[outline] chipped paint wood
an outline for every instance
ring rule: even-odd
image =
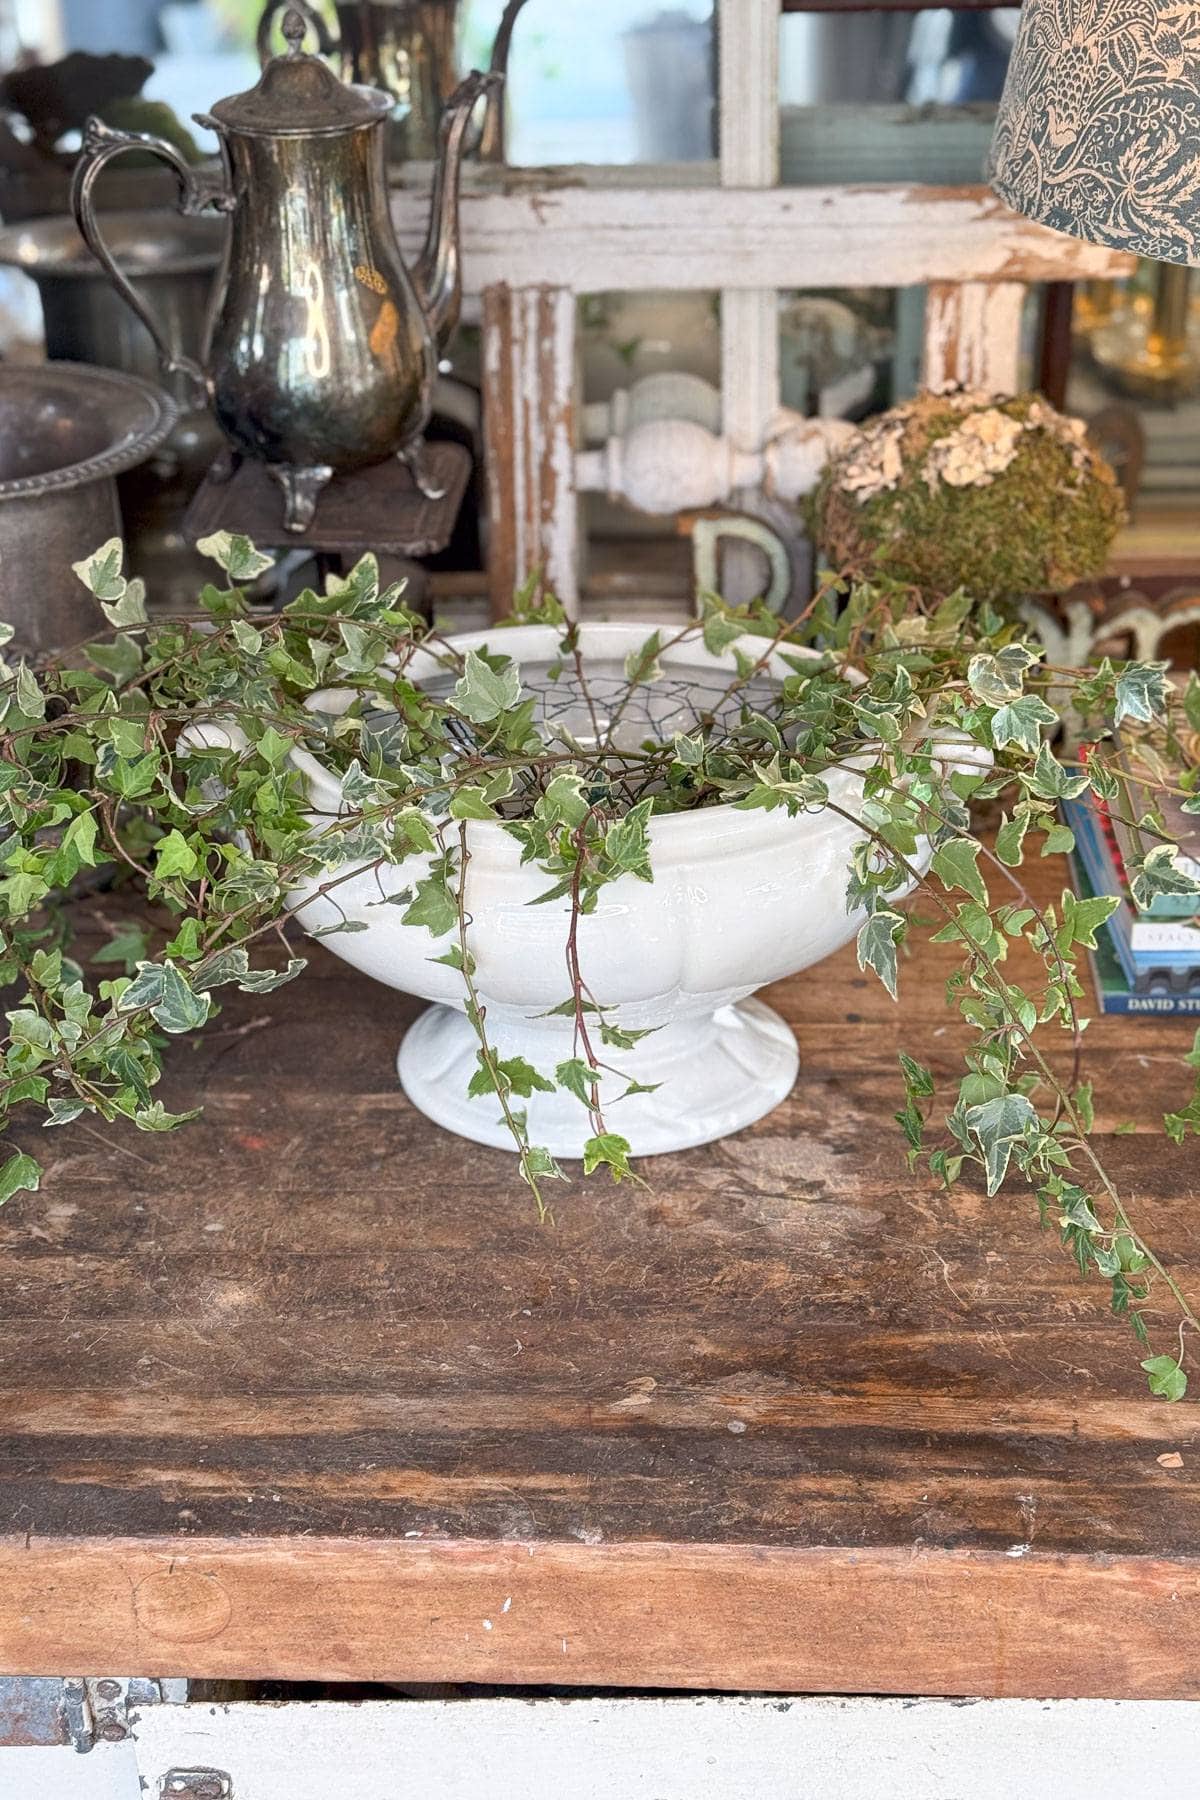
[[[574,473],[576,394],[575,357],[576,299],[568,289],[550,287],[516,289],[503,285],[484,292],[484,419],[489,528],[488,577],[493,617],[510,612],[514,591],[537,569],[572,617],[578,608],[578,512]]]
[[[58,1131],[42,1192],[16,1195],[0,1213],[0,1671],[36,1674],[88,1666],[177,1674],[1037,1695],[1200,1696],[1200,1429],[1195,1406],[1168,1407],[1146,1395],[1129,1333],[1043,1232],[1019,1184],[994,1204],[969,1185],[949,1195],[907,1169],[893,1122],[900,1045],[952,1080],[958,1029],[941,989],[953,952],[922,943],[894,1005],[847,951],[770,994],[801,1040],[801,1079],[783,1107],[735,1140],[653,1161],[647,1189],[576,1183],[556,1201],[557,1224],[538,1227],[506,1156],[445,1136],[410,1107],[394,1081],[395,1044],[417,1007],[312,946],[306,977],[272,997],[233,996],[199,1043],[170,1057],[163,1102],[206,1109],[181,1137]],[[1194,1149],[1163,1141],[1159,1115],[1181,1101],[1187,1021],[1096,1019],[1086,1035],[1105,1160],[1185,1287],[1198,1287]],[[1053,858],[1029,869],[1040,899],[1058,895],[1065,871]],[[1127,1118],[1155,1139],[1109,1133]]]
[[[956,386],[1008,396],[1020,387],[1019,369],[1021,321],[1026,289],[1021,282],[991,282],[933,283],[928,288],[926,300],[923,378],[925,385],[936,390]]]
[[[728,189],[774,189],[779,179],[779,0],[720,0],[718,16],[720,185]],[[761,451],[780,396],[780,368],[778,296],[774,286],[757,288],[723,287],[720,312],[723,432],[737,454],[752,455]],[[761,593],[762,559],[749,545],[732,541],[725,550],[720,586],[731,605],[747,602]],[[734,505],[741,510],[753,509],[760,495],[752,486],[735,493]]]
[[[931,281],[1032,281],[1124,276],[1134,265],[1125,255],[1056,233],[1014,214],[985,189],[893,186],[755,189],[710,187],[590,187],[579,185],[500,193],[466,193],[462,206],[464,280],[472,294],[505,281],[516,289],[552,282],[583,294],[612,288],[706,291],[714,288],[900,286]],[[395,201],[404,249],[415,253],[424,237],[425,196],[404,190]]]

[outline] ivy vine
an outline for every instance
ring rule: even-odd
[[[315,893],[336,906],[339,885],[367,869],[411,865],[401,918],[441,942],[478,1041],[471,1093],[494,1096],[540,1212],[565,1171],[530,1135],[525,1104],[534,1092],[565,1089],[589,1116],[583,1173],[637,1180],[628,1143],[602,1106],[600,1084],[639,1037],[588,980],[577,927],[612,881],[653,881],[652,819],[714,806],[842,812],[860,828],[845,899],[862,916],[857,957],[898,998],[907,942],[924,928],[957,952],[947,996],[969,1032],[962,1079],[944,1096],[926,1065],[901,1053],[899,1127],[908,1160],[949,1186],[973,1168],[990,1197],[1017,1171],[1078,1268],[1108,1282],[1112,1308],[1134,1328],[1151,1392],[1177,1400],[1186,1390],[1188,1335],[1200,1322],[1164,1258],[1147,1242],[1100,1157],[1083,1063],[1086,954],[1118,902],[1112,894],[1037,903],[1021,871],[1028,860],[1072,847],[1058,804],[1091,792],[1138,827],[1148,847],[1128,872],[1137,897],[1197,892],[1159,807],[1165,795],[1200,813],[1200,771],[1188,757],[1200,724],[1200,684],[1175,689],[1160,662],[1052,670],[1011,620],[959,593],[934,605],[903,585],[827,582],[798,622],[707,598],[696,622],[651,633],[625,666],[625,696],[601,718],[591,703],[577,631],[534,582],[519,597],[513,619],[556,627],[561,657],[593,711],[588,740],[546,732],[498,627],[486,649],[461,652],[405,607],[401,587],[382,587],[373,557],[269,616],[253,610],[244,590],[270,563],[244,539],[222,533],[202,546],[224,572],[188,618],[149,617],[142,583],[125,578],[116,539],[77,568],[108,622],[97,640],[65,658],[0,664],[0,973],[7,1006],[0,1065],[0,1128],[35,1110],[49,1129],[91,1117],[167,1132],[197,1115],[169,1112],[154,1094],[169,1041],[206,1025],[225,986],[265,994],[302,972],[296,929]],[[470,951],[471,821],[499,821],[547,880],[541,899],[566,902],[561,1013],[573,1026],[573,1056],[548,1070],[496,1052]],[[729,662],[729,689],[684,732],[634,744],[615,729],[636,691],[661,680],[663,652],[693,637]],[[310,750],[340,781],[344,808],[317,828],[296,749]],[[100,945],[72,936],[80,895],[98,890],[125,910]],[[1174,1141],[1200,1130],[1200,1033],[1183,1062],[1192,1084],[1163,1126]],[[21,1148],[0,1157],[0,1202],[39,1185],[38,1158]],[[1056,733],[1069,709],[1094,746],[1082,765],[1055,752]],[[833,801],[825,776],[852,758],[862,783],[852,809]],[[350,691],[350,703],[331,718],[305,704],[330,683]],[[432,654],[448,678],[434,690],[411,677],[415,656]],[[1133,736],[1146,777],[1131,794],[1119,751]],[[977,831],[970,808],[1001,815],[994,834]],[[766,685],[760,677],[779,654],[788,674]]]

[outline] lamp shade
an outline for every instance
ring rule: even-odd
[[[1014,209],[1053,228],[1090,241],[1165,262],[1200,265],[1200,5],[1146,0],[1024,0],[990,153],[988,175],[993,189]]]

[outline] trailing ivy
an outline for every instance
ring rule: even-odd
[[[1117,902],[1112,895],[1038,905],[1021,875],[1024,863],[1071,847],[1058,802],[1092,791],[1118,812],[1133,805],[1120,774],[1113,733],[1134,734],[1149,775],[1137,823],[1149,847],[1130,872],[1138,898],[1197,891],[1149,793],[1171,793],[1200,812],[1200,776],[1184,757],[1184,735],[1200,731],[1200,694],[1176,692],[1159,663],[1051,671],[1011,623],[959,593],[930,606],[901,584],[827,585],[797,624],[708,599],[697,622],[652,633],[626,663],[624,695],[600,708],[590,694],[576,631],[532,583],[514,613],[560,630],[559,671],[578,684],[594,728],[586,747],[560,727],[544,731],[498,628],[488,648],[461,654],[405,607],[400,587],[382,588],[374,558],[269,616],[252,610],[243,590],[268,564],[247,540],[223,533],[205,543],[228,585],[204,587],[195,618],[148,617],[141,583],[126,580],[115,540],[78,568],[109,628],[79,652],[42,664],[0,665],[0,978],[7,1018],[0,1068],[0,1123],[35,1108],[48,1129],[88,1115],[163,1132],[196,1115],[168,1112],[154,1094],[171,1040],[205,1026],[228,987],[266,994],[304,969],[290,922],[315,890],[335,911],[334,931],[366,928],[338,912],[339,886],[366,870],[412,864],[409,888],[379,897],[411,928],[443,941],[443,961],[458,972],[479,1048],[470,1093],[494,1096],[540,1210],[564,1172],[529,1133],[527,1100],[561,1088],[589,1115],[584,1173],[635,1179],[628,1143],[602,1106],[600,1084],[640,1036],[589,982],[577,927],[613,881],[653,882],[653,818],[720,805],[799,814],[831,808],[862,827],[847,884],[860,964],[900,996],[907,943],[924,928],[955,953],[947,1000],[964,1022],[965,1070],[947,1092],[913,1055],[901,1054],[898,1122],[908,1159],[949,1185],[975,1169],[989,1198],[1017,1173],[1080,1270],[1100,1277],[1142,1344],[1150,1391],[1175,1400],[1186,1390],[1186,1329],[1200,1329],[1190,1302],[1139,1229],[1099,1157],[1082,1061],[1085,991],[1079,966]],[[548,1070],[494,1049],[469,947],[472,820],[498,820],[545,879],[538,900],[566,900],[561,1015],[572,1023],[573,1055]],[[632,697],[661,679],[671,649],[692,637],[731,661],[728,689],[672,737],[629,744]],[[316,826],[294,750],[307,748],[341,781],[345,810]],[[1057,755],[1053,739],[1064,706],[1073,705],[1095,746],[1081,768]],[[1186,1058],[1197,1079],[1163,1127],[1175,1142],[1200,1129],[1200,1036]],[[107,942],[72,939],[73,897],[104,890]],[[0,1202],[40,1182],[37,1156],[0,1152]],[[851,758],[863,777],[852,807],[834,799],[830,773]],[[330,717],[305,705],[327,685],[349,690],[350,703]],[[1001,818],[993,841],[975,832],[969,808],[986,802]],[[445,676],[433,685],[412,679],[417,652],[435,657]],[[786,676],[763,682],[776,651]]]

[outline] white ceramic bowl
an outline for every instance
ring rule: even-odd
[[[626,875],[601,890],[596,910],[579,920],[579,964],[590,990],[626,1029],[654,1028],[631,1050],[604,1053],[628,1077],[657,1091],[620,1099],[627,1081],[607,1074],[601,1089],[609,1124],[641,1155],[677,1150],[720,1138],[759,1119],[786,1097],[796,1078],[798,1055],[792,1031],[753,991],[818,962],[853,938],[863,917],[846,909],[845,895],[853,848],[861,832],[831,810],[796,816],[723,806],[651,819],[652,884]],[[461,975],[436,961],[456,941],[401,922],[403,908],[378,902],[411,886],[427,873],[427,858],[342,880],[335,900],[313,893],[301,916],[306,929],[326,928],[345,916],[368,929],[326,937],[327,948],[379,981],[435,1003],[407,1031],[399,1053],[399,1078],[414,1103],[437,1123],[483,1144],[512,1147],[494,1096],[467,1098],[478,1042],[464,1011]],[[501,1058],[519,1054],[545,1074],[577,1053],[570,1019],[544,1016],[570,995],[565,957],[570,901],[529,905],[550,883],[498,822],[468,825],[468,940],[489,1035]],[[693,702],[711,703],[737,671],[731,648],[717,657],[693,640],[663,653],[664,680],[636,690],[641,711],[625,718],[633,740],[690,728]],[[592,1129],[584,1106],[569,1093],[535,1094],[526,1102],[530,1139],[560,1157],[578,1157]],[[583,625],[580,645],[593,694],[620,691],[625,656],[643,646],[651,625]],[[459,651],[487,646],[520,662],[531,686],[557,655],[559,633],[548,627],[520,627],[459,635],[448,640]],[[309,781],[316,824],[344,807],[339,780],[316,759],[301,750],[294,757]],[[567,675],[545,687],[545,711],[565,715],[579,737],[590,727]],[[854,813],[861,798],[861,775],[841,765],[823,774],[832,802]],[[410,669],[414,679],[451,686],[455,677],[424,651]],[[332,690],[312,701],[322,711],[338,711],[349,697]],[[776,653],[765,678],[780,680],[790,671]],[[740,646],[758,658],[763,641],[747,637]]]

